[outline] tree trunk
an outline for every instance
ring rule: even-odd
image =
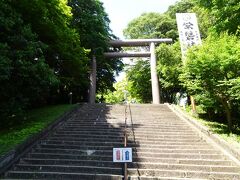
[[[226,115],[226,116],[228,123],[228,128],[231,133],[232,131],[233,124],[231,114],[231,110],[230,106],[228,102],[224,100],[222,100],[222,102]]]

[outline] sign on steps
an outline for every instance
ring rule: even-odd
[[[113,148],[113,162],[132,162],[132,148]]]

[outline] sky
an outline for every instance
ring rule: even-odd
[[[123,32],[123,31],[127,26],[130,21],[140,16],[141,14],[151,12],[155,12],[162,13],[166,12],[168,8],[170,5],[174,5],[178,0],[99,0],[104,3],[103,4],[105,11],[108,15],[111,22],[110,24],[110,28],[112,29],[114,35],[115,35],[121,39],[124,39]],[[125,76],[125,72],[121,72],[119,76],[115,77],[117,81],[121,81]],[[127,58],[123,58],[123,62],[129,64],[129,59]]]
[[[114,32],[112,33],[121,39],[125,38],[123,36],[122,30],[126,28],[129,22],[135,18],[139,17],[142,14],[146,12],[156,12],[163,13],[167,10],[169,6],[174,4],[178,1],[176,0],[99,0],[103,3],[105,10],[109,16],[109,18],[111,21],[110,26],[113,31]]]

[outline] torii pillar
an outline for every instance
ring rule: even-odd
[[[91,65],[90,80],[89,95],[89,102],[90,104],[94,104],[95,103],[96,95],[96,77],[97,71],[96,73],[97,68],[96,57],[94,56],[93,55]]]
[[[150,57],[151,73],[151,77],[152,93],[152,103],[155,104],[160,104],[160,94],[159,85],[159,81],[157,73],[157,64],[155,50],[155,46],[154,42],[151,42],[150,47],[150,51],[151,55]]]

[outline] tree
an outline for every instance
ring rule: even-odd
[[[149,61],[147,60],[138,59],[136,62],[136,64],[129,68],[126,72],[128,81],[130,86],[128,90],[132,97],[137,99],[138,100],[143,103],[150,103],[152,100],[151,82],[150,65]]]
[[[129,102],[136,103],[141,101],[135,97],[134,98],[131,94],[132,86],[131,82],[128,81],[126,77],[123,80],[115,83],[114,82],[114,86],[115,90],[113,92],[109,91],[104,95],[105,102],[108,103],[122,103],[127,101]]]
[[[56,73],[61,81],[58,91],[59,93],[58,97],[61,102],[66,101],[68,93],[72,91],[74,95],[82,95],[84,90],[88,88],[88,60],[86,57],[86,53],[85,48],[81,47],[79,34],[77,33],[75,29],[71,27],[70,23],[72,18],[71,9],[67,4],[67,0],[53,0],[49,1],[41,0],[34,0],[30,1],[26,0],[21,0],[21,2],[16,0],[12,0],[11,4],[21,15],[23,20],[25,24],[30,24],[33,30],[38,36],[38,40],[42,42],[47,45],[46,51],[43,52],[45,57],[46,61],[49,65]],[[78,96],[76,100],[83,100],[81,96]],[[56,95],[56,92],[53,93]]]
[[[165,14],[155,13],[145,13],[140,16],[141,17],[136,18],[129,23],[127,28],[124,31],[124,36],[127,38],[133,39],[150,38],[173,38],[175,41],[178,35],[176,25],[176,21],[172,18]]]
[[[199,3],[193,0],[183,0],[179,1],[175,4],[169,7],[166,13],[168,16],[174,20],[175,26],[174,28],[177,29],[176,14],[177,13],[196,13],[197,19],[198,19],[198,23],[202,38],[206,38],[209,31],[211,31],[211,27],[214,21],[214,20],[213,16],[212,18],[208,11],[200,6],[199,7]]]
[[[30,25],[25,25],[21,17],[10,5],[7,0],[0,1],[0,67],[0,84],[1,82],[0,91],[0,127],[4,128],[14,123],[20,123],[22,119],[20,116],[27,107],[31,106],[36,102],[40,103],[46,100],[50,91],[51,87],[58,85],[58,79],[50,68],[46,63],[43,54],[46,48],[46,45],[38,41],[36,34],[32,32]]]
[[[183,88],[180,84],[179,79],[179,75],[181,72],[182,65],[181,56],[181,52],[179,43],[174,43],[173,45],[169,45],[163,44],[157,47],[156,52],[158,61],[157,68],[160,84],[161,92],[161,100],[162,102],[166,102],[173,103],[175,100],[175,96],[177,92],[181,92]]]
[[[123,64],[119,59],[105,59],[103,55],[104,52],[109,51],[109,47],[108,42],[111,39],[115,38],[111,31],[109,25],[110,21],[107,14],[104,10],[103,5],[100,1],[96,0],[69,0],[69,4],[72,8],[73,18],[71,23],[73,27],[77,30],[81,37],[81,45],[85,48],[90,50],[90,53],[88,57],[90,60],[94,54],[97,60],[97,88],[98,92],[104,93],[107,89],[113,90],[112,84],[115,82],[114,73],[117,73],[122,70]]]
[[[240,17],[239,4],[239,0],[201,0],[195,2],[209,11],[210,16],[214,17],[214,20],[212,25],[216,31],[216,32],[220,33],[224,31],[228,31],[228,33],[235,34],[239,35],[239,26],[240,22],[239,15]]]
[[[240,72],[240,42],[237,37],[225,34],[221,34],[220,37],[216,35],[212,35],[208,37],[202,46],[196,47],[191,49],[188,54],[187,58],[187,62],[182,75],[181,79],[189,92],[194,95],[198,95],[200,97],[197,99],[204,99],[209,98],[205,106],[213,105],[215,106],[219,104],[221,106],[216,108],[223,109],[226,115],[229,130],[232,131],[233,122],[232,121],[232,117],[233,95],[231,90],[230,92],[227,84],[232,83],[239,78]],[[237,88],[240,86],[231,86]],[[239,90],[235,91],[238,92]]]
[[[176,13],[188,13],[192,12],[192,10],[196,5],[193,0],[182,0],[177,2],[173,5],[169,6],[169,7],[166,13],[167,14],[173,19],[177,18],[176,17]]]

